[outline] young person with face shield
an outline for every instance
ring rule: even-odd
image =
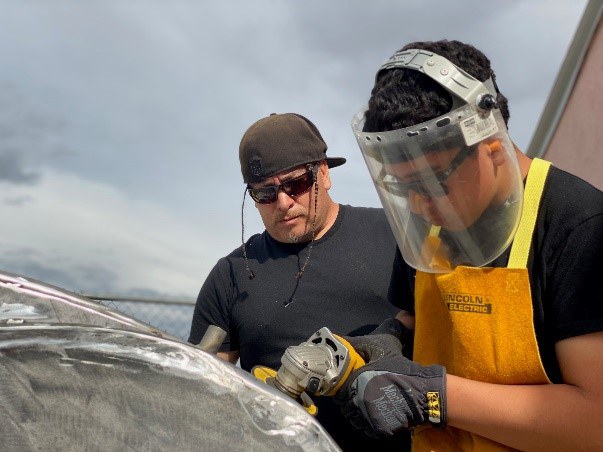
[[[367,110],[359,113],[351,124],[406,263],[415,268],[414,303],[405,304],[403,314],[398,317],[414,334],[413,361],[404,358],[390,336],[378,335],[348,338],[368,364],[351,375],[338,395],[344,413],[354,425],[385,437],[413,428],[413,450],[598,450],[603,443],[603,298],[598,282],[603,272],[603,193],[582,180],[538,159],[530,160],[510,140],[506,126],[509,116],[506,98],[499,91],[489,60],[473,46],[454,41],[408,43],[379,69]]]
[[[398,314],[400,300],[412,297],[407,277],[409,269],[402,259],[383,209],[356,207],[336,203],[329,194],[332,184],[329,170],[345,163],[345,159],[326,156],[327,146],[316,126],[298,113],[271,114],[253,123],[242,137],[239,148],[240,166],[244,184],[243,209],[247,195],[253,200],[266,230],[253,235],[235,250],[217,262],[201,288],[194,312],[189,341],[197,345],[211,324],[217,326],[228,333],[218,353],[219,357],[234,363],[239,359],[242,369],[249,371],[256,365],[279,369],[285,348],[305,341],[324,325],[341,334],[357,335],[368,333],[384,320]],[[318,407],[318,420],[345,451],[377,445],[384,450],[400,450],[408,446],[408,435],[382,443],[349,425],[331,398],[315,400]]]

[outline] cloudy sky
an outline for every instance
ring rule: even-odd
[[[350,130],[351,117],[367,102],[376,68],[402,45],[415,40],[458,39],[475,45],[490,57],[498,77],[498,85],[511,101],[510,133],[521,149],[527,147],[587,0],[468,1],[394,0],[231,0],[227,1],[171,0],[0,0],[0,253],[0,270],[35,278],[79,292],[172,297],[194,299],[206,275],[218,259],[240,244],[240,207],[243,191],[237,156],[239,140],[249,125],[272,112],[300,112],[315,121],[329,146],[328,155],[346,157],[349,163],[332,171],[334,199],[345,204],[376,206],[380,204]],[[246,234],[262,230],[259,217],[250,203],[246,213]]]

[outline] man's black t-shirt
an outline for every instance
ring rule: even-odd
[[[305,261],[309,248],[309,243],[287,244],[277,242],[266,232],[252,236],[246,244],[249,265],[256,277],[249,279],[240,247],[217,262],[203,285],[196,304],[189,342],[198,343],[209,325],[217,325],[229,333],[220,351],[239,351],[241,368],[249,371],[254,365],[265,365],[277,370],[280,366],[280,360],[287,346],[298,345],[319,329],[326,326],[336,334],[353,336],[367,334],[384,320],[395,316],[402,299],[410,297],[408,268],[402,259],[383,209],[354,207],[341,205],[335,223],[324,236],[314,242],[309,260],[302,277],[298,282],[295,276]],[[318,419],[340,445],[345,448],[361,445],[370,439],[349,425],[328,397],[317,401],[319,408]],[[373,445],[387,447],[387,442],[377,442]],[[400,451],[400,441],[407,441],[401,437],[395,441]]]
[[[600,280],[603,276],[603,193],[581,179],[551,165],[545,185],[540,205],[527,266],[530,280],[534,312],[534,324],[541,357],[548,376],[555,383],[562,382],[554,346],[560,340],[603,330],[603,292],[600,287]],[[490,267],[507,267],[511,247],[492,263]],[[413,299],[408,297],[402,300],[403,309],[414,312]]]

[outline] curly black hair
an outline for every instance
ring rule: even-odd
[[[379,75],[372,90],[364,127],[364,132],[377,132],[393,130],[412,126],[432,119],[449,112],[452,107],[452,95],[435,81],[423,73],[409,69],[396,68],[383,71]],[[491,77],[496,87],[496,77],[489,60],[483,53],[471,45],[454,40],[415,42],[407,44],[400,50],[418,49],[433,52],[447,59],[480,81],[484,81]],[[497,91],[497,103],[505,122],[507,124],[510,117],[507,98],[501,93]]]

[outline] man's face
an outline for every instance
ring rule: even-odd
[[[488,157],[489,146],[480,143],[475,151],[463,158],[447,177],[442,177],[455,159],[461,153],[461,148],[452,149],[428,153],[415,160],[384,165],[385,172],[400,182],[402,187],[408,184],[408,199],[410,210],[432,224],[453,231],[465,230],[475,222],[492,202],[496,192],[495,184],[496,170],[494,163]]]
[[[312,223],[314,215],[315,188],[313,184],[308,191],[298,196],[289,196],[283,189],[279,190],[275,202],[268,204],[255,203],[259,212],[267,232],[276,240],[285,243],[292,243],[308,241],[312,239]],[[318,237],[326,221],[327,198],[327,191],[330,187],[330,181],[327,163],[322,161],[317,169],[318,196],[315,232]],[[304,175],[308,167],[304,165],[268,178],[260,183],[250,184],[252,188],[257,188],[282,184],[293,179]]]

